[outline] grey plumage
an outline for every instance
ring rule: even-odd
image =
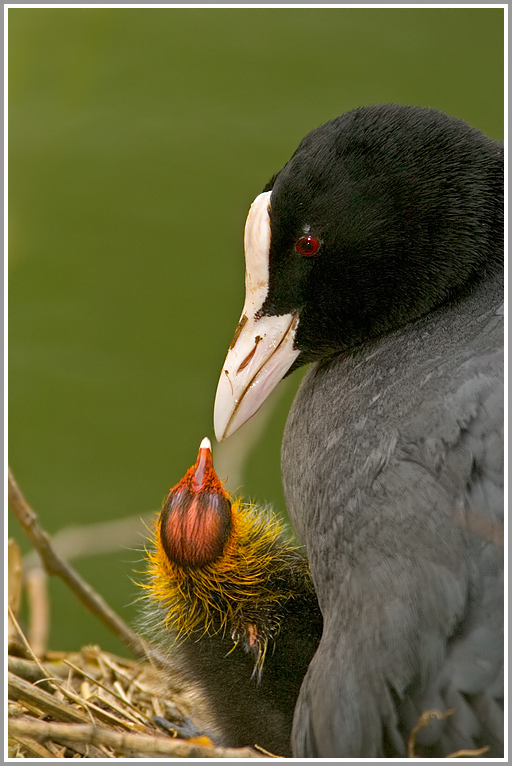
[[[307,550],[324,625],[321,641],[303,682],[294,717],[292,748],[297,757],[373,757],[406,755],[408,737],[424,710],[455,711],[418,733],[416,755],[444,757],[459,749],[489,746],[489,755],[500,756],[503,750],[503,298],[503,145],[458,119],[431,109],[390,104],[356,108],[312,130],[253,203],[246,227],[246,303],[221,376],[216,401],[216,432],[223,439],[253,413],[282,375],[312,361],[287,421],[282,450],[282,474],[289,515]]]
[[[493,277],[477,286],[473,293],[363,347],[360,351],[315,363],[305,376],[288,418],[282,449],[282,470],[287,505],[297,532],[305,542],[324,622],[322,641],[306,675],[295,712],[293,741],[294,755],[333,757],[406,755],[407,736],[424,709],[456,709],[452,717],[431,724],[418,735],[418,754],[444,756],[460,748],[490,746],[489,755],[503,755],[503,550],[499,540],[503,529],[503,298],[501,277]]]

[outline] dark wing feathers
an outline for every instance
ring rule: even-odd
[[[403,335],[400,354],[385,340],[362,366],[354,359],[313,369],[304,380],[290,416],[283,446],[284,485],[293,521],[305,537],[324,620],[323,638],[306,676],[295,713],[293,743],[295,756],[351,757],[406,756],[407,736],[425,709],[455,710],[446,720],[434,721],[417,735],[417,755],[443,757],[458,749],[489,746],[491,755],[503,754],[503,357],[501,320],[492,312],[477,313],[467,305],[466,328],[452,338],[452,347],[439,354],[449,315],[437,327],[433,318],[421,343]],[[328,411],[329,447],[323,454],[324,465],[314,462],[327,427],[317,413]],[[315,489],[318,474],[326,486]],[[422,385],[414,373],[422,370]]]

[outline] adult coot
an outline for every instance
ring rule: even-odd
[[[303,678],[320,640],[322,620],[304,551],[291,541],[279,519],[271,512],[230,498],[223,488],[214,469],[209,439],[204,439],[196,463],[170,491],[155,524],[154,535],[147,553],[148,561],[140,626],[156,643],[165,659],[162,676],[172,685],[184,686],[196,698],[194,721],[220,745],[231,746],[258,745],[278,755],[291,755],[290,741],[294,708]]]
[[[215,407],[216,438],[225,439],[255,411],[284,374],[307,362],[315,362],[304,378],[289,415],[282,446],[282,474],[289,514],[306,547],[325,625],[321,642],[304,680],[295,712],[292,744],[295,757],[374,757],[406,754],[406,738],[422,712],[430,708],[454,713],[421,731],[417,741],[423,755],[444,756],[460,748],[489,747],[488,756],[503,754],[503,390],[502,386],[503,146],[462,122],[431,109],[388,105],[358,108],[319,127],[304,138],[288,163],[274,176],[252,205],[246,226],[246,302],[220,378]]]

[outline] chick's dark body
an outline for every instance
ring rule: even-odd
[[[278,756],[289,756],[293,713],[303,678],[321,637],[322,620],[305,552],[291,540],[281,520],[271,511],[230,498],[215,472],[209,439],[202,440],[196,462],[169,492],[155,523],[154,533],[146,550],[147,567],[138,626],[159,649],[155,657],[164,683],[187,697],[194,720],[182,734],[206,733],[219,745],[227,747],[260,746]]]
[[[305,673],[319,643],[323,620],[312,588],[307,594],[299,595],[285,606],[276,640],[269,643],[260,680],[254,672],[254,656],[242,645],[234,646],[230,637],[219,632],[215,635],[205,635],[198,630],[173,649],[173,675],[179,670],[181,680],[192,688],[205,700],[204,719],[195,721],[222,746],[237,747],[257,745],[276,755],[288,757],[292,755],[290,741],[294,708]]]

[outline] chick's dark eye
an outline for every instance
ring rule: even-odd
[[[316,254],[319,249],[320,245],[319,240],[312,236],[302,236],[296,243],[296,249],[299,254],[306,256],[311,256]]]

